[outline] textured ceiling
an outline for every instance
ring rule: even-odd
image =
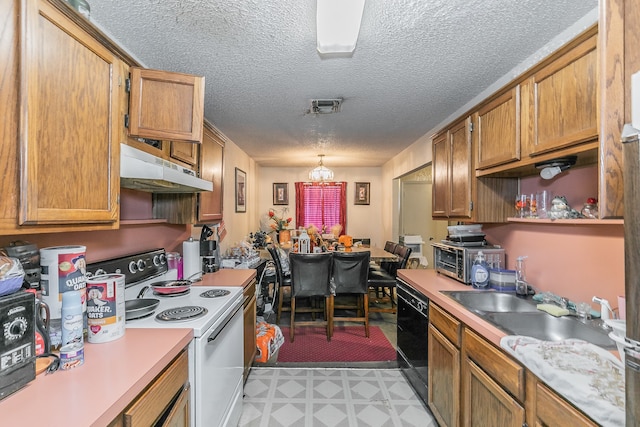
[[[597,8],[597,0],[367,0],[356,50],[351,57],[322,58],[317,52],[315,41],[315,0],[90,0],[92,20],[147,67],[206,76],[205,116],[258,163],[265,166],[311,166],[318,162],[317,154],[325,154],[326,166],[379,166],[426,134],[577,21]],[[344,98],[340,113],[325,115],[307,114],[311,98]]]

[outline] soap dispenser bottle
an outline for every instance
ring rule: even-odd
[[[528,296],[528,284],[526,280],[525,273],[525,260],[528,256],[519,256],[516,260],[516,295],[524,296]]]
[[[471,275],[471,280],[473,287],[479,288],[483,288],[487,286],[489,281],[489,274],[487,264],[483,252],[479,251],[476,256],[476,257],[472,266]]]

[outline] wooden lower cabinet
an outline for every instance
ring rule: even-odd
[[[460,409],[459,405],[460,387],[460,351],[441,333],[430,323],[428,331],[428,405],[440,426],[460,426]]]
[[[188,427],[190,423],[190,400],[188,376],[188,353],[186,349],[127,407],[124,412],[110,423],[108,427],[137,427],[159,426],[166,427]]]
[[[472,360],[465,358],[463,364],[463,388],[462,392],[463,400],[463,414],[464,426],[485,426],[522,427],[525,421],[525,411],[522,405],[512,397],[496,382],[476,364]]]
[[[243,381],[246,382],[249,372],[257,353],[256,324],[256,304],[256,283],[254,279],[249,285],[244,288],[244,366]]]

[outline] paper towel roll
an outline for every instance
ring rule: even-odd
[[[195,280],[202,276],[202,268],[200,258],[200,247],[199,242],[191,238],[188,240],[183,242],[183,275],[185,279]]]

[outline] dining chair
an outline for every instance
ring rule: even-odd
[[[269,245],[267,248],[274,262],[276,271],[277,287],[276,296],[278,300],[277,303],[277,307],[276,324],[280,324],[281,315],[283,311],[291,311],[291,307],[283,305],[288,293],[290,299],[291,291],[291,277],[289,269],[283,269],[283,262],[279,254],[280,250],[276,245]]]
[[[294,342],[295,326],[316,326],[321,325],[326,327],[327,340],[330,341],[333,327],[334,296],[331,289],[332,262],[333,254],[329,253],[316,253],[312,254],[290,253],[289,257],[291,273],[291,308],[290,341]],[[297,300],[304,297],[324,297],[325,302],[323,310],[324,316],[321,322],[314,320],[296,322],[295,317],[299,313],[318,311],[313,307],[296,307]]]
[[[334,317],[334,322],[337,320],[349,322],[363,322],[365,327],[365,336],[369,338],[369,310],[368,287],[368,275],[370,256],[370,252],[334,252],[333,256],[332,277],[332,284],[335,288]],[[356,310],[355,316],[336,316],[336,309]],[[338,304],[339,297],[352,297],[356,296],[356,304]]]
[[[368,278],[368,285],[370,289],[373,288],[378,293],[375,295],[379,296],[379,290],[382,289],[384,293],[384,298],[388,298],[391,307],[370,307],[369,312],[376,312],[397,313],[396,302],[396,280],[397,270],[405,268],[412,251],[412,248],[402,245],[396,245],[394,253],[398,257],[397,261],[388,264],[382,269],[369,269]]]

